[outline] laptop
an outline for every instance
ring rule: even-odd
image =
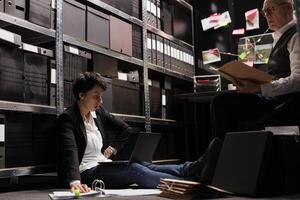
[[[122,164],[128,164],[134,162],[152,162],[152,158],[160,139],[161,135],[162,134],[156,133],[147,133],[141,132],[136,142],[130,157],[129,160],[121,160],[109,162],[97,162],[102,165]]]

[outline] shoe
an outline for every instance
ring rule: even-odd
[[[201,173],[203,169],[206,165],[210,156],[211,153],[210,153],[216,144],[214,143],[219,143],[216,141],[221,139],[215,138],[210,142],[210,143],[208,147],[202,156],[197,160],[189,164],[188,169],[188,171],[187,175],[191,177],[195,177]]]
[[[205,165],[199,173],[195,176],[198,180],[200,182],[204,184],[209,185],[211,184],[214,173],[218,159],[220,151],[221,151],[222,143],[221,139],[217,138],[214,138],[210,143],[205,153]]]

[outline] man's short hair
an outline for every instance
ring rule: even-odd
[[[78,77],[75,81],[74,81],[72,90],[73,92],[74,97],[78,100],[80,99],[79,96],[80,93],[85,93],[87,92],[96,86],[98,86],[105,91],[107,87],[106,81],[104,79],[99,73],[91,72],[87,72],[83,73],[80,73]]]

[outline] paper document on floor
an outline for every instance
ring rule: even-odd
[[[158,189],[103,189],[105,195],[110,196],[137,196],[154,195],[158,195],[162,192]]]

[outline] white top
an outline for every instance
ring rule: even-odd
[[[263,96],[272,97],[300,91],[300,47],[299,34],[295,33],[288,42],[287,49],[289,53],[291,74],[287,77],[272,81],[271,83],[261,85],[261,92]],[[273,45],[274,47],[280,38],[289,28],[295,24],[296,24],[296,20],[292,20],[292,21],[282,27],[278,30],[273,33],[274,42]]]
[[[88,120],[84,115],[83,117],[87,138],[87,145],[81,162],[79,167],[80,173],[88,169],[90,169],[98,165],[98,162],[105,162],[110,161],[112,160],[106,158],[102,153],[101,150],[103,146],[103,143],[102,136],[98,128],[95,124],[95,122],[92,116],[91,114],[91,116]]]

